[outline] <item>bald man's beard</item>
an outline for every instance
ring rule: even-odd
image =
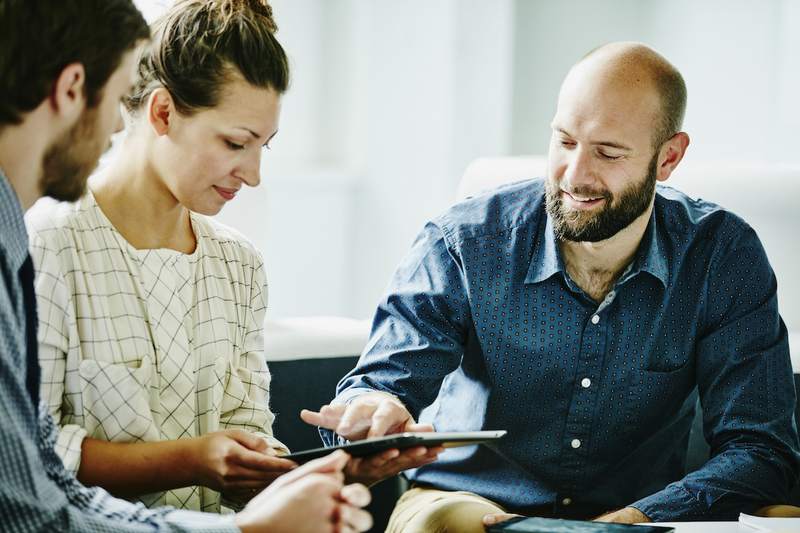
[[[656,183],[658,156],[657,150],[648,166],[648,172],[642,179],[632,184],[616,196],[607,190],[591,190],[584,187],[569,191],[573,195],[591,198],[603,198],[604,202],[599,211],[585,211],[567,208],[562,202],[560,186],[548,178],[546,182],[546,209],[551,219],[555,235],[558,239],[576,242],[598,242],[610,238],[628,226],[648,209],[653,199]]]
[[[85,193],[87,180],[108,144],[108,139],[97,139],[97,129],[98,113],[96,109],[87,109],[73,126],[58,139],[52,143],[44,155],[40,180],[40,191],[43,196],[48,196],[60,201],[76,201]]]

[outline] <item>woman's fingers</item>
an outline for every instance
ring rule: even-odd
[[[241,447],[233,458],[237,464],[250,469],[274,472],[287,472],[297,467],[297,464],[290,460],[245,448]]]
[[[338,450],[328,455],[311,461],[303,465],[280,477],[277,482],[283,485],[289,484],[299,479],[312,473],[320,473],[333,475],[337,477],[341,476],[343,480],[342,470],[349,460],[350,456],[341,450]]]

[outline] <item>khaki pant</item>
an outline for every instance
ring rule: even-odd
[[[417,487],[406,491],[398,501],[390,518],[386,533],[486,533],[481,519],[487,514],[505,512],[503,508],[489,500],[470,492],[453,492]]]

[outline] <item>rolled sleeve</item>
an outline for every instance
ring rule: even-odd
[[[55,450],[63,462],[65,469],[76,476],[80,466],[83,440],[87,437],[87,431],[81,426],[70,424],[61,427],[58,433],[57,439],[55,443]]]
[[[678,516],[683,520],[690,520],[695,519],[700,520],[704,518],[706,509],[695,497],[684,489],[681,483],[669,484],[664,490],[639,500],[630,506],[645,514],[651,521],[656,522],[675,520]]]

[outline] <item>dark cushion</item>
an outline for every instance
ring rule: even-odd
[[[304,423],[299,417],[300,409],[316,410],[333,399],[338,381],[355,366],[359,357],[338,357],[269,362],[272,379],[270,390],[271,407],[276,416],[273,428],[276,437],[293,451],[319,447],[323,445],[317,429]],[[367,507],[375,522],[370,532],[380,532],[384,531],[396,501],[405,489],[405,482],[399,475],[371,487],[372,503]]]

